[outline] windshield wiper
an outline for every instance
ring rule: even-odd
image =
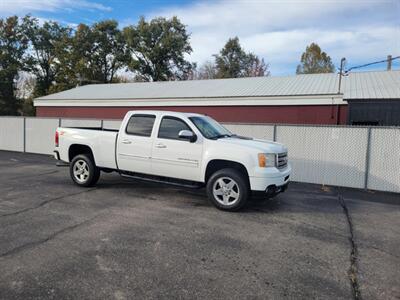
[[[211,139],[216,139],[230,137],[233,135],[227,134],[218,134],[220,135],[216,135],[212,137],[209,138]]]

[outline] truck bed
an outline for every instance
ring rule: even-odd
[[[59,153],[61,160],[66,162],[70,162],[69,154],[68,150],[73,146],[77,145],[86,146],[90,148],[93,154],[97,166],[104,168],[117,169],[115,153],[116,147],[116,142],[119,130],[110,129],[106,129],[99,127],[59,127],[57,130],[61,132],[59,141],[60,145],[56,149]]]

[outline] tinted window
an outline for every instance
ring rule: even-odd
[[[130,119],[127,126],[126,131],[127,134],[129,134],[148,137],[152,135],[151,134],[153,126],[155,120],[155,116],[151,115],[133,115]]]
[[[164,117],[161,122],[159,131],[158,136],[159,138],[174,139],[179,139],[179,132],[182,130],[191,130],[186,123],[179,119],[170,117]]]

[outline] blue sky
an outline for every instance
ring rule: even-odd
[[[270,65],[270,69],[273,76],[294,74],[300,57],[306,46],[312,42],[317,42],[331,57],[337,67],[342,56],[346,57],[348,67],[383,59],[389,54],[396,56],[400,55],[400,0],[243,0],[190,1],[186,0],[117,0],[113,1],[95,0],[0,0],[0,18],[15,14],[20,16],[29,13],[42,19],[56,20],[74,26],[81,22],[89,24],[107,18],[116,19],[122,27],[136,22],[141,15],[149,18],[160,16],[170,17],[176,15],[186,24],[191,35],[191,42],[194,52],[187,58],[200,64],[212,59],[212,55],[218,52],[229,37],[238,36],[244,48],[264,58]],[[381,64],[361,70],[385,70],[385,64]],[[394,68],[400,69],[400,59],[394,62]]]

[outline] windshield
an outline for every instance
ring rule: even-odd
[[[232,133],[216,121],[213,119],[207,116],[194,116],[196,117],[191,117],[189,118],[194,124],[202,134],[205,137],[209,139],[217,139],[223,137],[228,137],[232,136]]]

